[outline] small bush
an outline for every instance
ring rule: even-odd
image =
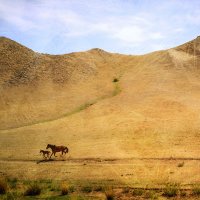
[[[178,164],[177,167],[183,167],[184,166],[184,162],[182,162]]]
[[[145,198],[153,200],[157,200],[158,198],[158,194],[156,194],[156,192],[152,190],[153,191],[147,191],[145,194]]]
[[[13,189],[17,187],[17,183],[18,179],[16,178],[12,178],[7,180],[10,187]]]
[[[114,193],[112,189],[111,189],[107,191],[105,191],[106,199],[107,200],[113,200],[114,198]]]
[[[115,79],[114,77],[113,82],[118,82],[119,81],[116,77]]]
[[[7,183],[6,182],[1,180],[0,183],[0,194],[5,194],[7,190]]]
[[[178,195],[179,189],[179,185],[177,184],[167,184],[165,188],[164,189],[163,195],[167,197],[174,197]]]
[[[7,192],[3,199],[4,200],[16,200],[17,198],[16,199],[17,195],[15,193]]]
[[[83,186],[81,189],[82,192],[88,193],[92,192],[92,187],[90,186]]]
[[[124,187],[122,192],[125,193],[129,193],[130,189],[131,188],[126,187],[125,189]]]
[[[94,191],[99,192],[104,190],[102,186],[95,186],[93,189]]]
[[[68,189],[70,193],[73,193],[75,190],[74,186],[69,186]]]
[[[25,192],[25,194],[23,195],[28,196],[33,196],[40,195],[41,191],[41,189],[36,183],[34,184],[29,186]]]
[[[62,186],[61,190],[61,194],[64,195],[68,195],[69,191],[68,186],[64,185],[66,186]]]
[[[200,196],[200,185],[196,185],[194,186],[193,186],[192,190],[192,194],[198,196]]]
[[[187,194],[185,190],[181,190],[180,192],[180,196],[183,197],[187,196]]]
[[[132,193],[133,196],[142,196],[144,193],[144,189],[138,188],[137,188],[133,190]]]

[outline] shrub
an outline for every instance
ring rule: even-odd
[[[177,167],[183,167],[184,166],[184,162],[182,162],[178,164]]]
[[[129,193],[130,189],[131,188],[126,187],[125,189],[124,187],[122,192],[125,193]]]
[[[7,190],[7,183],[6,182],[1,180],[0,183],[0,194],[5,194]]]
[[[99,192],[104,190],[102,186],[95,186],[93,189],[94,191]]]
[[[115,79],[114,77],[113,82],[118,82],[119,81],[116,77]]]
[[[158,199],[158,194],[156,194],[156,192],[152,190],[153,191],[147,191],[145,194],[145,198],[149,199],[154,200]]]
[[[16,178],[10,178],[12,179],[8,179],[9,186],[13,189],[14,188],[16,188],[18,179]]]
[[[187,194],[185,190],[181,190],[180,192],[180,196],[183,197],[187,196]]]
[[[198,196],[200,196],[200,185],[196,185],[194,186],[193,186],[192,190],[192,194]]]
[[[69,186],[68,189],[70,193],[73,193],[75,190],[74,186]]]
[[[179,185],[175,183],[173,184],[167,184],[165,188],[164,189],[163,195],[167,197],[173,197],[177,196],[177,195],[179,191]]]
[[[138,188],[137,188],[133,190],[132,193],[133,196],[142,196],[144,192],[144,189]]]
[[[63,185],[61,188],[61,194],[64,195],[68,195],[69,191],[68,186],[67,185]]]
[[[25,194],[23,195],[28,196],[33,196],[40,195],[41,191],[41,189],[36,183],[34,184],[29,186],[25,192]]]
[[[114,193],[112,189],[111,189],[107,191],[105,191],[106,199],[107,200],[113,200],[114,198]]]
[[[91,186],[83,186],[81,189],[82,192],[88,193],[92,192],[92,190]]]

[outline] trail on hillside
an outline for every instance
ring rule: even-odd
[[[103,100],[111,98],[117,95],[121,92],[121,89],[119,85],[119,79],[117,82],[113,82],[114,86],[114,88],[113,92],[109,95],[105,95],[99,98],[95,99],[91,101],[81,105],[73,110],[67,113],[66,113],[59,117],[46,120],[39,121],[27,124],[22,126],[18,126],[10,128],[4,129],[0,129],[1,130],[9,130],[21,128],[29,126],[36,125],[53,121],[57,120],[73,115],[82,111],[85,110],[91,106],[92,106]]]

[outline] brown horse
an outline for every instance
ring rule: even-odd
[[[68,153],[69,150],[68,149],[66,146],[58,146],[50,144],[48,144],[46,148],[47,149],[51,148],[52,152],[51,156],[50,155],[50,159],[53,154],[54,154],[55,158],[56,156],[55,157],[56,152],[62,152],[62,156],[64,152],[65,154]]]
[[[42,153],[44,158],[45,158],[45,159],[49,157],[50,153],[50,151],[40,150],[40,153]],[[46,156],[45,157],[45,155],[46,155]]]

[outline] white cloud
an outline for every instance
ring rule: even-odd
[[[81,0],[77,1],[65,0],[36,0],[32,1],[20,0],[0,0],[0,19],[7,23],[9,25],[15,27],[18,31],[25,32],[30,36],[35,36],[39,37],[45,34],[48,38],[50,43],[52,38],[58,35],[64,40],[80,39],[86,37],[91,37],[95,38],[98,35],[111,41],[110,45],[117,43],[122,46],[133,47],[141,45],[152,47],[156,50],[160,47],[165,47],[158,41],[166,40],[166,38],[174,37],[179,33],[185,33],[188,25],[196,26],[200,25],[200,17],[198,0],[190,1],[185,0],[183,4],[181,0],[167,1],[152,1],[152,5],[146,0],[140,1],[130,0],[126,1],[120,0],[108,0],[104,1],[96,0]],[[151,45],[146,45],[148,43]]]

